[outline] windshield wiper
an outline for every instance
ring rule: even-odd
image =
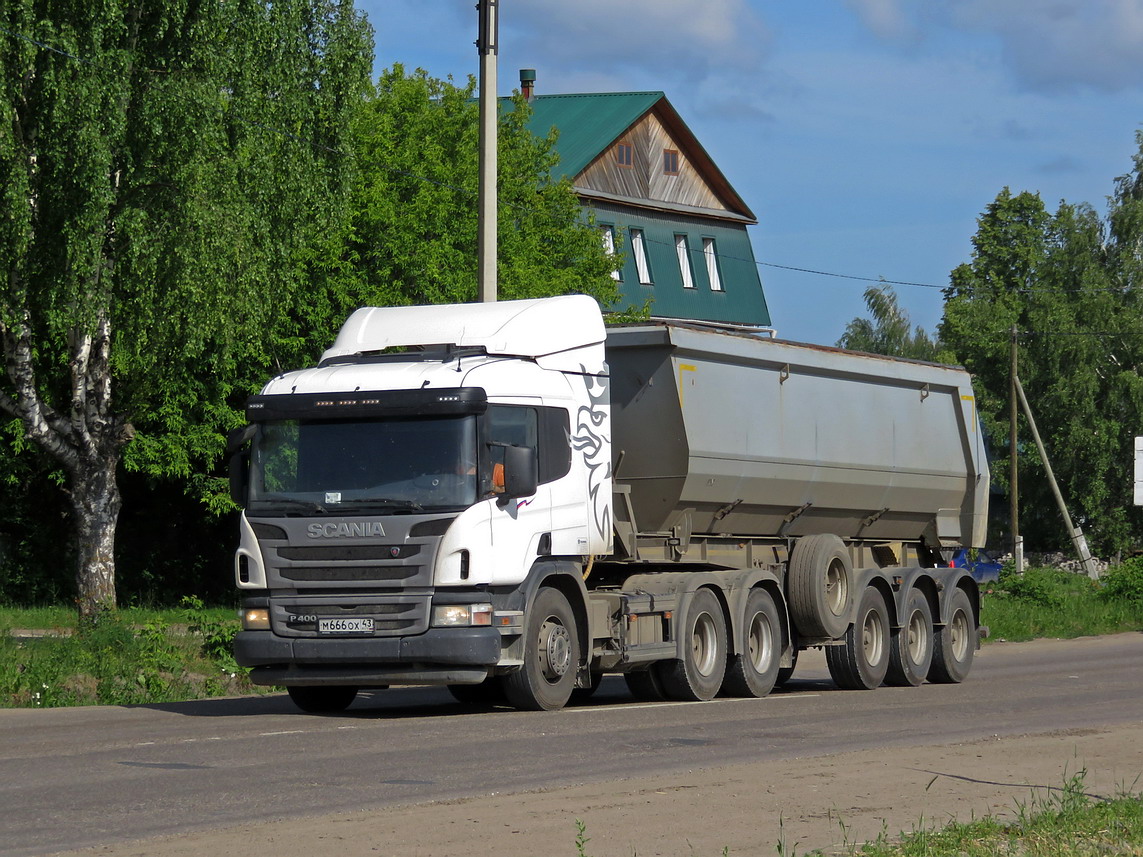
[[[392,507],[409,509],[417,511],[423,511],[424,507],[418,502],[406,499],[388,498],[358,498],[350,502],[355,507],[380,507],[387,508]]]
[[[291,510],[295,511],[325,513],[329,511],[325,506],[317,502],[290,498],[275,498],[271,499],[262,499],[254,501],[264,510],[281,511]]]

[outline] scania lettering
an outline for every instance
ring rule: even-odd
[[[385,536],[383,525],[378,522],[356,522],[354,523],[315,523],[310,525],[308,529],[311,538],[331,538]]]
[[[775,340],[704,324],[651,321],[607,329],[592,298],[568,297],[457,306],[363,308],[352,315],[317,366],[274,377],[247,405],[248,425],[230,436],[232,494],[243,506],[234,572],[244,605],[234,653],[259,684],[282,685],[304,711],[343,710],[361,689],[411,684],[443,684],[462,702],[504,700],[520,709],[556,709],[595,690],[604,674],[621,674],[639,699],[707,700],[719,693],[760,698],[788,679],[804,649],[823,646],[832,679],[844,689],[963,681],[981,637],[978,586],[966,569],[948,567],[956,549],[984,546],[988,475],[970,379],[963,369]]]

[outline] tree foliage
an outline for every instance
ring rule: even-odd
[[[1143,426],[1143,304],[1141,269],[1143,242],[1143,137],[1133,171],[1117,180],[1105,218],[1087,204],[1061,203],[1054,214],[1048,212],[1037,194],[1002,191],[979,219],[972,260],[952,272],[940,334],[957,359],[974,374],[979,412],[992,439],[993,485],[1006,491],[1009,481],[1008,418],[1010,330],[1018,331],[1018,372],[1072,517],[1083,527],[1097,552],[1108,554],[1138,545],[1143,518],[1131,504],[1133,438]],[[1068,540],[1023,416],[1018,419],[1021,529],[1031,549],[1069,549]]]
[[[360,302],[388,305],[468,302],[477,299],[477,215],[479,110],[472,77],[464,87],[432,77],[420,69],[408,75],[399,63],[383,73],[364,101],[353,126],[358,168],[347,257],[352,267],[353,296]],[[498,139],[498,290],[501,300],[579,293],[595,296],[605,308],[619,297],[611,272],[615,262],[604,253],[598,232],[586,219],[568,180],[553,180],[551,173],[559,158],[554,151],[555,138],[537,139],[526,127],[531,113],[527,102],[517,96],[501,109]]]
[[[0,14],[0,256],[5,274],[0,289],[0,326],[7,372],[0,387],[0,409],[19,421],[23,438],[43,450],[63,473],[75,531],[80,611],[89,616],[115,603],[114,533],[121,502],[117,480],[117,463],[156,476],[192,477],[204,471],[220,452],[220,431],[237,419],[231,405],[276,355],[292,362],[290,325],[306,295],[308,250],[324,232],[336,231],[351,163],[342,140],[368,73],[371,44],[368,26],[347,0],[165,0],[146,4],[125,0],[11,0]]]
[[[913,326],[906,312],[899,306],[896,294],[890,286],[869,287],[863,294],[870,318],[856,318],[848,323],[844,332],[836,345],[848,349],[919,360],[936,361],[941,349],[940,343],[931,336],[920,326]]]

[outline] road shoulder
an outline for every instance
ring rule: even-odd
[[[1106,797],[1143,788],[1143,726],[1143,722],[1117,727],[998,738],[941,746],[899,747],[774,762],[763,762],[513,794],[498,794],[492,784],[487,795],[463,800],[260,823],[65,852],[69,855],[189,857],[215,852],[234,857],[308,857],[316,853],[335,853],[342,857],[436,857],[440,855],[495,853],[500,857],[533,857],[538,854],[575,853],[576,819],[586,824],[587,854],[698,855],[774,853],[780,840],[788,853],[835,849],[922,826],[939,827],[951,820],[1013,815],[1018,804],[1048,798],[1071,777],[1083,771],[1086,793]]]

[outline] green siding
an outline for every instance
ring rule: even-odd
[[[592,206],[598,225],[613,225],[621,237],[624,259],[621,284],[622,300],[615,308],[641,307],[648,298],[653,300],[651,311],[656,316],[764,326],[772,324],[746,226],[742,225],[612,204],[597,203]],[[653,286],[640,285],[630,241],[630,228],[643,229]],[[703,250],[703,237],[715,239],[723,291],[711,291]],[[675,245],[676,234],[687,234],[695,288],[684,288]]]

